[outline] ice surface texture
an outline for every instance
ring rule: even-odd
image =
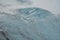
[[[60,28],[60,22],[59,18],[57,18],[50,12],[46,10],[39,8],[31,7],[33,8],[26,8],[18,9],[15,11],[19,12],[14,15],[9,14],[5,13],[0,13],[0,26],[5,32],[6,30],[7,35],[6,35],[9,39],[10,40],[60,40],[60,30],[59,32]],[[4,38],[4,37],[3,36],[3,38]]]

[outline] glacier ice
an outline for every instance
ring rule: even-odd
[[[10,40],[60,40],[60,30],[59,32],[60,28],[60,22],[59,18],[57,18],[50,12],[46,10],[39,8],[34,7],[30,8],[26,8],[18,9],[15,11],[18,12],[14,15],[13,15],[6,13],[0,13],[0,26],[4,31],[8,31],[6,33],[8,34],[6,35],[9,39]],[[4,38],[4,37],[3,36],[3,38]]]

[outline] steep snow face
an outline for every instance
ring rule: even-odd
[[[37,8],[33,7],[35,8],[26,8],[18,9],[16,10],[16,14],[14,15],[9,14],[5,13],[0,13],[0,27],[5,31],[7,31],[7,35],[6,36],[11,40],[60,40],[60,30],[59,32],[60,28],[60,20],[59,20],[52,14],[48,11],[43,9]]]

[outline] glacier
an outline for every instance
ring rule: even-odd
[[[6,40],[5,38],[7,37],[8,39],[7,40],[9,39],[10,40],[60,40],[60,21],[59,17],[54,16],[54,14],[53,14],[47,10],[35,7],[30,7],[32,8],[24,8],[18,9],[16,10],[16,14],[14,14],[14,15],[2,12],[2,14],[0,11],[0,29],[2,29],[6,34],[4,38],[4,35],[0,33],[1,34],[0,39],[1,40]]]

